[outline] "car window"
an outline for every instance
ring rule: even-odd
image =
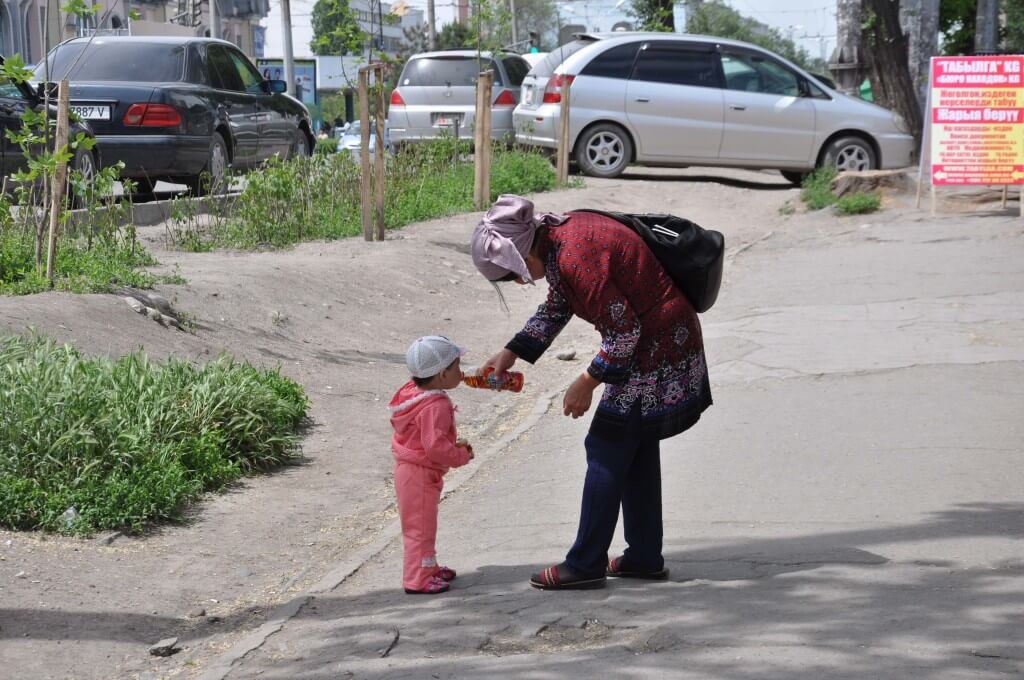
[[[475,86],[479,73],[487,68],[494,71],[494,85],[502,85],[501,76],[496,64],[490,60],[479,61],[474,57],[426,57],[410,60],[406,65],[400,79],[400,86],[447,86],[452,87]]]
[[[210,84],[217,89],[239,91],[244,91],[245,88],[231,58],[225,49],[219,45],[210,45],[207,49],[207,62]]]
[[[776,62],[757,55],[734,53],[721,53],[721,61],[726,89],[787,96],[799,96],[800,90],[798,76]]]
[[[0,97],[7,99],[15,99],[24,100],[25,97],[21,90],[13,83],[6,79],[0,79]]]
[[[531,68],[529,74],[542,78],[549,77],[554,73],[558,66],[562,63],[569,57],[585,47],[594,43],[594,39],[578,39],[556,48]]]
[[[187,81],[199,85],[208,85],[210,84],[206,67],[203,61],[202,56],[197,46],[194,45],[189,48],[187,55]]]
[[[58,81],[66,78],[72,81],[116,81],[171,82],[183,80],[184,74],[184,59],[185,45],[177,45],[154,43],[139,43],[111,42],[98,39],[91,42],[73,42],[58,46],[48,56],[50,81]],[[46,80],[45,63],[41,62],[34,71],[37,80]]]
[[[234,65],[236,71],[241,81],[245,91],[250,94],[264,94],[262,83],[262,77],[257,69],[241,54],[233,50],[226,49]]]
[[[581,71],[581,75],[585,75],[623,79],[629,79],[637,53],[642,43],[638,42],[633,42],[611,48],[598,55],[587,64]]]
[[[656,45],[647,45],[640,52],[634,68],[633,80],[705,87],[718,87],[719,83],[715,66],[715,53],[708,51],[700,51],[675,47],[664,47]]]
[[[526,61],[519,57],[510,56],[502,60],[502,61],[511,86],[517,87],[521,85],[523,80],[530,69],[529,65]]]

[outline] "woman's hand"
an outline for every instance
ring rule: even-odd
[[[492,368],[496,378],[502,378],[509,368],[513,366],[518,358],[516,354],[507,349],[502,349],[501,351],[490,358],[481,368]]]
[[[589,410],[592,402],[593,392],[600,383],[597,379],[593,378],[588,372],[585,372],[575,380],[566,392],[563,403],[564,409],[564,415],[571,416],[575,419],[581,416]]]

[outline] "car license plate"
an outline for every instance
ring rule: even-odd
[[[72,105],[69,109],[80,118],[86,120],[111,120],[111,106],[89,105]]]
[[[533,105],[533,94],[534,96],[533,87],[527,86],[522,88],[522,98],[523,104],[528,105]]]
[[[434,125],[440,127],[450,127],[455,126],[457,127],[461,125],[461,115],[455,114],[435,114],[434,119]]]

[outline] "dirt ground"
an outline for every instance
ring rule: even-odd
[[[304,385],[311,399],[312,426],[303,441],[301,464],[245,481],[196,505],[183,524],[160,526],[141,536],[101,536],[85,540],[0,530],[0,648],[4,678],[154,678],[195,676],[211,657],[263,622],[269,609],[313,585],[394,519],[387,400],[406,377],[403,352],[413,337],[430,333],[450,335],[470,350],[464,363],[480,363],[501,347],[543,298],[545,288],[505,287],[512,315],[502,313],[493,289],[474,271],[466,244],[479,213],[422,223],[391,233],[384,244],[357,239],[305,244],[284,252],[180,254],[163,246],[163,226],[143,229],[143,238],[166,270],[178,271],[189,283],[158,290],[197,322],[194,334],[166,328],[132,311],[120,296],[49,294],[0,299],[0,333],[22,333],[31,327],[92,354],[118,355],[142,346],[153,358],[174,355],[205,361],[225,351],[262,365],[275,366]],[[731,259],[766,239],[820,239],[889,215],[839,219],[782,208],[797,203],[798,192],[776,173],[693,169],[632,172],[616,180],[587,180],[585,188],[534,196],[539,209],[557,211],[581,207],[676,213],[725,233]],[[461,430],[481,455],[462,475],[487,465],[489,446],[520,423],[540,396],[565,384],[584,367],[597,342],[591,328],[573,321],[552,349],[575,348],[580,356],[572,362],[557,361],[554,350],[527,372],[527,389],[519,396],[464,389],[454,391]],[[183,651],[164,660],[147,654],[149,645],[176,636]]]

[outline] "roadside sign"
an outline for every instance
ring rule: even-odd
[[[1018,55],[969,57],[936,57],[931,59],[931,81],[929,122],[931,129],[931,185],[999,185],[1024,184],[1024,56]]]

